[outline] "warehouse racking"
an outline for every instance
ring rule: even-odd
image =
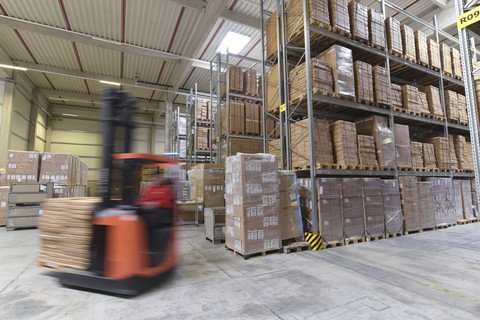
[[[457,91],[463,91],[464,82],[445,74],[442,69],[434,70],[389,53],[388,43],[383,50],[352,39],[346,34],[340,34],[309,23],[309,0],[302,0],[302,17],[304,46],[291,44],[287,38],[286,21],[287,11],[286,0],[277,0],[276,34],[266,34],[266,37],[272,36],[277,38],[278,47],[274,62],[278,62],[279,94],[279,105],[285,104],[284,111],[273,115],[267,114],[266,117],[273,116],[280,120],[281,135],[280,139],[281,167],[288,169],[297,169],[299,177],[310,177],[313,181],[316,177],[327,176],[344,176],[395,177],[404,176],[470,178],[477,176],[478,158],[477,119],[472,111],[476,105],[470,86],[465,87],[470,127],[464,124],[447,121],[444,94],[444,88]],[[393,171],[371,170],[347,170],[332,168],[317,168],[314,156],[314,128],[312,119],[319,117],[332,120],[340,119],[350,121],[369,115],[382,115],[388,117],[391,130],[394,123],[407,124],[416,128],[416,134],[420,137],[427,136],[433,132],[444,135],[448,139],[450,133],[472,136],[473,155],[475,164],[475,173],[453,171],[451,164],[451,151],[449,150],[450,169],[442,172],[414,171],[400,171],[397,165]],[[437,85],[439,89],[444,118],[440,119],[395,110],[391,105],[386,108],[382,108],[332,96],[312,93],[311,56],[326,49],[333,44],[339,44],[354,50],[355,58],[375,65],[384,63],[391,84],[397,82],[404,84]],[[310,147],[309,160],[304,167],[292,168],[292,141],[290,135],[290,126],[304,116],[309,120],[305,135],[309,135]],[[306,77],[306,104],[292,104],[289,100],[289,80],[288,63],[294,61],[296,66],[305,61]],[[396,5],[386,0],[378,0],[381,4],[382,14],[385,19],[385,5],[433,30],[437,44],[440,36],[457,43],[457,39],[438,29],[435,16],[432,24],[415,17]],[[316,183],[311,183],[312,212],[317,212],[317,196]],[[312,37],[321,37],[323,45],[311,48]],[[313,231],[318,231],[318,216],[313,214]],[[466,58],[462,52],[462,62],[463,70],[471,70],[463,62]],[[262,27],[265,23],[263,8],[261,8]],[[313,108],[321,104],[328,107]],[[264,57],[268,53],[264,45]]]

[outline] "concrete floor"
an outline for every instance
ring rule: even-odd
[[[476,223],[390,239],[352,245],[315,252],[270,255],[245,261],[220,245],[213,245],[205,239],[201,229],[191,226],[182,228],[182,263],[169,281],[141,296],[129,299],[62,287],[52,273],[36,267],[37,230],[23,230],[8,232],[0,227],[0,319],[226,319],[475,319],[480,319],[480,223]]]

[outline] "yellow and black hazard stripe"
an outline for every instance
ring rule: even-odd
[[[311,250],[316,251],[321,250],[322,248],[322,239],[321,234],[317,234],[305,232],[304,234],[306,243],[307,242],[310,243],[311,247]]]

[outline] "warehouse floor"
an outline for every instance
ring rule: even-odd
[[[471,319],[480,317],[480,274],[477,269],[480,262],[480,223],[475,223],[391,239],[353,245],[315,252],[270,255],[245,261],[220,245],[213,245],[204,238],[202,229],[193,226],[183,227],[182,262],[172,278],[158,287],[141,296],[129,299],[61,287],[52,273],[36,267],[37,230],[23,230],[8,232],[0,228],[0,319],[183,319],[333,319]]]

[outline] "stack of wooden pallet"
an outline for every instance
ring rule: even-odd
[[[60,269],[67,267],[83,270],[88,269],[90,262],[90,247],[92,236],[92,226],[91,221],[96,205],[102,200],[99,198],[65,198],[61,199],[48,199],[45,203],[45,211],[39,222],[40,236],[40,248],[38,258],[38,265],[49,268]]]

